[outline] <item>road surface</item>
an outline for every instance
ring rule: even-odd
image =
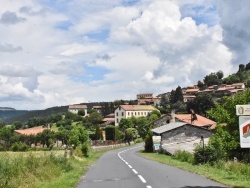
[[[110,151],[106,153],[93,165],[91,167],[76,188],[212,188],[227,187],[223,185],[205,178],[205,177],[198,175],[173,167],[166,165],[150,160],[141,157],[136,154],[137,151],[142,149],[142,145],[137,145]]]

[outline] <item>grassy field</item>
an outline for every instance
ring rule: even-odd
[[[82,158],[74,157],[65,159],[64,155],[64,151],[53,151],[17,152],[0,152],[0,187],[3,188],[60,188],[74,188],[77,184],[82,176],[87,170],[106,150],[102,150],[91,153],[89,158]]]
[[[173,166],[198,174],[202,175],[208,178],[226,185],[235,188],[249,188],[250,186],[250,166],[245,164],[240,163],[226,162],[221,162],[216,165],[217,166],[203,165],[193,165],[187,162],[182,162],[171,157],[163,154],[151,153],[147,153],[139,152],[139,155],[146,158],[165,164]]]

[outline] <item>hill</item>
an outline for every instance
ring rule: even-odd
[[[19,121],[23,123],[27,122],[30,118],[35,118],[33,117],[41,118],[45,118],[55,114],[63,112],[67,112],[68,110],[68,106],[61,106],[59,107],[54,107],[43,110],[25,111],[25,113],[17,116],[5,119],[3,120],[7,123],[5,124],[11,124],[16,121]]]

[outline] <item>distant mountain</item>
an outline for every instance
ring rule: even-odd
[[[23,123],[27,122],[30,118],[43,118],[50,117],[52,115],[63,112],[67,112],[68,110],[68,106],[62,106],[58,107],[54,107],[43,110],[37,110],[29,111],[21,110],[9,111],[13,113],[12,116],[13,117],[3,118],[3,119],[6,123],[7,124],[11,124],[16,121],[19,121]],[[14,117],[14,112],[16,112],[15,116]],[[0,115],[2,112],[4,111],[0,111]],[[19,113],[19,114],[17,113],[18,111]]]
[[[9,107],[0,107],[0,119],[4,120],[10,118],[12,118],[18,116],[23,115],[29,111],[25,110],[17,110],[13,108]]]

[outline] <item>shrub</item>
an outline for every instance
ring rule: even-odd
[[[148,152],[153,152],[153,139],[152,138],[153,134],[150,130],[146,136],[145,141],[145,151]]]
[[[134,142],[136,143],[140,143],[144,141],[143,140],[142,138],[138,138],[137,139],[136,138]]]
[[[10,146],[10,151],[28,151],[29,147],[28,145],[18,142],[14,142],[16,143],[12,144],[11,148]]]
[[[82,144],[81,148],[82,152],[85,157],[89,157],[90,153],[90,148],[89,143],[86,142]]]
[[[208,145],[204,146],[204,155],[203,152],[203,148],[201,146],[197,146],[195,149],[194,156],[194,162],[195,164],[206,163],[212,163],[216,162],[217,158],[217,156],[216,149],[210,146],[206,146]]]
[[[194,158],[192,153],[185,151],[177,150],[172,157],[177,159],[183,162],[195,163],[194,162]]]

